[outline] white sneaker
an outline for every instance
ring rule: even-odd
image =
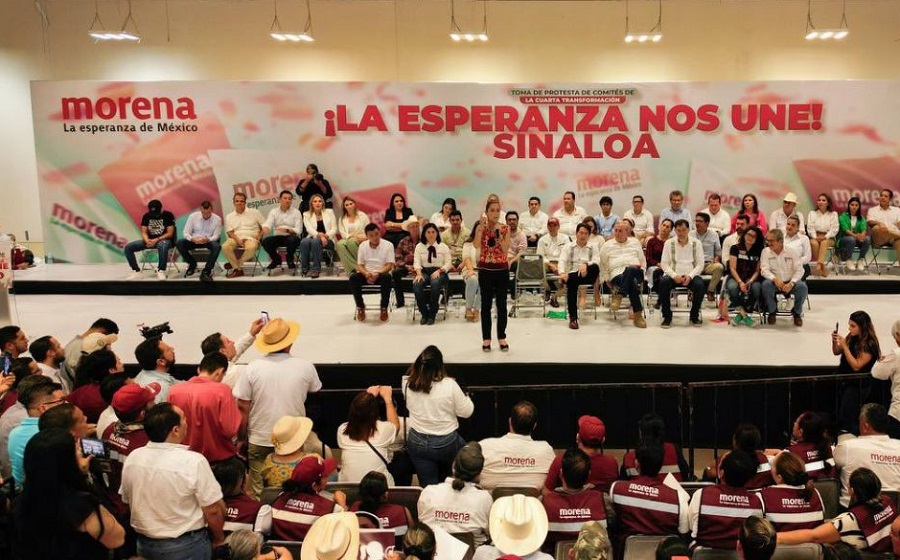
[[[167,279],[167,277],[165,271],[162,271],[158,270],[156,274],[158,279],[163,281]]]
[[[860,271],[867,271],[867,267],[865,263],[862,259],[861,259],[856,262],[857,269]]]
[[[850,261],[845,264],[847,270],[854,271],[858,268],[855,261]]]
[[[141,271],[134,271],[126,277],[126,280],[130,281],[142,279],[143,275]]]

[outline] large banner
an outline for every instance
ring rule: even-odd
[[[725,210],[734,211],[745,193],[755,193],[767,215],[788,191],[800,197],[799,211],[807,212],[819,193],[827,193],[841,211],[851,196],[860,196],[865,209],[876,203],[879,188],[897,189],[900,178],[900,81],[528,85],[413,83],[231,82],[65,82],[33,82],[32,97],[40,193],[47,249],[59,259],[74,262],[120,262],[124,243],[139,236],[139,221],[150,199],[158,199],[177,216],[179,229],[202,200],[213,200],[218,212],[228,213],[234,192],[246,193],[249,206],[268,212],[281,190],[293,190],[309,163],[316,163],[335,190],[335,208],[348,193],[379,222],[393,192],[403,193],[417,215],[430,216],[448,196],[456,199],[468,224],[477,218],[489,193],[498,193],[506,210],[525,210],[529,196],[539,196],[547,213],[559,208],[564,190],[577,192],[577,204],[596,215],[600,195],[610,195],[617,215],[629,210],[632,195],[640,193],[655,216],[667,203],[670,190],[683,190],[689,210],[700,211],[711,192],[721,193]]]

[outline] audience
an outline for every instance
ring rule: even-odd
[[[817,480],[823,478],[834,478],[835,462],[833,457],[831,441],[825,431],[825,417],[817,412],[808,411],[801,414],[793,424],[791,443],[787,450],[798,457],[805,464],[805,471],[811,480]]]
[[[891,438],[900,439],[900,319],[892,324],[891,333],[897,347],[890,353],[884,355],[872,366],[871,375],[876,379],[890,382],[891,392],[891,399],[888,420],[888,433]]]
[[[289,549],[279,546],[268,546],[265,553],[262,552],[263,542],[263,538],[258,534],[250,530],[242,529],[234,532],[228,535],[225,542],[228,546],[229,552],[228,560],[295,560]]]
[[[692,552],[687,543],[681,537],[671,536],[659,541],[655,554],[655,560],[674,560],[687,558],[691,558]]]
[[[824,519],[824,509],[821,497],[806,472],[804,462],[791,452],[786,451],[781,453],[773,460],[773,471],[774,485],[763,488],[759,493],[762,500],[766,518],[773,524],[778,531],[785,531],[799,529],[811,529],[821,524]]]
[[[59,370],[60,365],[65,359],[65,354],[58,340],[51,336],[44,336],[32,342],[29,346],[29,352],[39,368],[41,374],[46,376],[61,384],[64,388],[64,392],[67,392],[63,383]]]
[[[261,503],[247,494],[245,489],[248,478],[247,470],[243,461],[236,457],[231,457],[212,466],[213,475],[221,487],[225,509],[225,520],[222,528],[226,535],[235,531],[248,530],[267,535],[271,530],[272,520],[272,509],[270,505]]]
[[[104,348],[83,356],[77,368],[74,389],[65,399],[78,406],[84,411],[90,423],[97,423],[101,414],[107,408],[107,404],[101,393],[101,384],[109,375],[121,375],[124,371],[124,366],[116,354],[108,348]]]
[[[433,530],[426,524],[422,522],[417,522],[409,528],[403,539],[402,548],[408,560],[434,560],[436,552],[436,538]]]
[[[212,352],[221,352],[229,362],[225,376],[221,382],[233,389],[237,382],[244,372],[245,366],[237,363],[238,359],[253,345],[255,338],[262,329],[265,323],[262,318],[257,318],[251,323],[248,331],[235,341],[219,332],[208,335],[201,343],[201,352],[204,356]]]
[[[18,385],[16,402],[5,412],[0,417],[0,478],[8,478],[12,473],[9,450],[9,437],[11,432],[25,420],[29,417],[27,406],[31,401],[34,395],[38,393],[53,393],[52,389],[46,388],[54,384],[52,380],[40,375],[31,375],[21,379]]]
[[[102,435],[108,427],[119,420],[112,405],[112,399],[117,391],[127,384],[134,384],[133,380],[126,375],[109,375],[100,383],[100,391],[101,397],[107,406],[101,413],[97,421],[97,434]]]
[[[739,534],[737,549],[743,560],[767,560],[771,559],[776,549],[777,541],[776,530],[768,520],[755,515],[751,515],[745,519]]]
[[[553,560],[553,556],[540,551],[548,533],[548,518],[540,501],[536,498],[517,495],[502,497],[495,501],[490,511],[489,526],[492,544],[477,547],[473,560],[494,560],[501,558],[517,557],[523,560]]]
[[[310,454],[305,448],[306,443],[312,431],[313,423],[309,418],[302,416],[283,416],[275,424],[273,428],[270,441],[274,444],[274,451],[266,456],[260,471],[263,486],[268,488],[273,487],[281,487],[285,481],[289,480],[295,468],[303,458]]]
[[[290,478],[283,483],[283,491],[272,504],[272,537],[283,540],[303,541],[317,519],[328,514],[347,510],[346,497],[344,493],[339,491],[334,493],[333,499],[322,494],[329,475],[338,467],[334,459],[324,459],[314,455],[303,458],[294,469]]]
[[[840,476],[842,487],[840,502],[843,507],[847,508],[852,500],[850,478],[853,473],[861,468],[871,469],[880,481],[879,485],[887,490],[900,491],[900,441],[891,438],[887,435],[888,423],[888,416],[884,407],[874,403],[863,404],[859,414],[859,437],[843,439],[834,449],[835,466],[840,470]]]
[[[337,442],[342,451],[339,482],[358,482],[368,473],[375,472],[385,476],[389,486],[394,486],[394,479],[388,468],[392,457],[391,447],[401,430],[400,423],[393,400],[392,388],[388,386],[373,386],[357,395],[351,403],[348,414],[348,420],[337,429]],[[387,421],[380,420],[380,405],[382,401],[386,412]]]
[[[155,399],[157,403],[167,402],[169,389],[179,382],[168,372],[175,363],[175,355],[174,348],[165,343],[161,337],[155,337],[144,340],[135,348],[135,358],[142,369],[134,379],[136,383],[145,386],[155,382],[162,388]]]
[[[676,481],[691,480],[687,464],[682,455],[681,448],[670,442],[666,441],[666,427],[663,419],[658,413],[646,413],[640,420],[638,426],[639,441],[648,440],[656,441],[663,446],[664,454],[663,461],[659,476],[659,482],[668,474],[672,474]],[[621,469],[620,479],[625,480],[632,479],[640,475],[636,462],[636,452],[632,450],[625,453]]]
[[[456,455],[452,467],[452,476],[438,484],[432,484],[423,488],[417,506],[419,520],[452,533],[466,532],[472,534],[476,547],[483,544],[490,539],[489,522],[493,501],[490,493],[477,485],[484,463],[481,447],[477,442],[470,442],[460,449]]]
[[[603,446],[606,436],[606,428],[603,422],[595,416],[584,415],[578,418],[578,430],[575,437],[576,447],[586,454],[590,461],[590,468],[588,476],[588,483],[601,492],[608,493],[611,485],[618,477],[618,465],[615,457],[603,454]],[[563,456],[557,454],[550,465],[543,491],[545,495],[562,486],[562,480],[560,476]]]
[[[84,349],[84,340],[92,334],[96,334],[102,337],[110,337],[106,339],[110,345],[116,339],[119,331],[118,325],[112,320],[105,318],[99,318],[84,332],[80,335],[76,335],[64,348],[65,359],[60,365],[60,374],[66,392],[70,392],[74,389],[75,375],[75,371],[80,360]]]
[[[351,512],[367,512],[378,518],[382,529],[388,529],[393,530],[397,540],[401,541],[414,522],[411,512],[405,506],[388,503],[389,486],[387,477],[382,473],[372,471],[362,477],[359,487],[359,500],[350,507]]]
[[[20,327],[13,325],[0,327],[0,355],[7,355],[14,359],[19,357],[22,354],[28,351],[29,341],[24,332]]]
[[[569,560],[613,560],[613,549],[606,528],[598,522],[588,522],[582,528],[569,556]]]
[[[762,502],[758,495],[750,492],[745,488],[756,469],[756,463],[753,457],[739,449],[729,451],[720,464],[718,475],[721,482],[715,485],[701,488],[694,493],[690,501],[692,536],[694,546],[734,550],[742,527],[742,520],[750,515],[763,515]]]
[[[31,439],[39,432],[39,417],[49,409],[65,402],[61,384],[51,382],[47,384],[37,384],[22,392],[19,398],[26,410],[27,416],[15,427],[10,432],[7,446],[12,476],[18,488],[22,486],[24,479],[24,457],[26,446]]]
[[[144,426],[145,414],[153,405],[160,386],[153,384],[144,388],[134,383],[122,388],[113,396],[112,405],[119,420],[98,434],[109,449],[109,469],[105,471],[101,477],[102,485],[111,495],[117,496],[120,490],[122,470],[127,457],[134,451],[147,445],[150,440]]]
[[[537,425],[538,411],[534,404],[527,401],[520,401],[511,409],[508,424],[509,431],[505,436],[485,439],[480,442],[484,458],[484,464],[480,480],[481,487],[490,490],[499,486],[531,487],[537,490],[543,486],[555,454],[548,442],[532,440],[532,435]]]
[[[576,448],[568,450],[563,454],[561,475],[562,487],[544,495],[543,504],[549,523],[549,534],[547,538],[547,548],[559,541],[575,539],[584,523],[596,520],[606,527],[606,514],[603,493],[587,485],[590,471],[590,458],[582,451]]]
[[[95,425],[88,423],[84,414],[78,407],[70,403],[63,403],[48,410],[40,416],[38,424],[39,431],[56,428],[64,429],[80,440],[95,434]]]

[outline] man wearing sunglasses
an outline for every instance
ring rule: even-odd
[[[50,382],[29,387],[29,390],[20,392],[17,399],[26,409],[28,416],[15,428],[10,432],[8,446],[9,456],[12,469],[12,473],[17,488],[21,488],[24,477],[24,470],[23,465],[25,448],[30,439],[39,432],[38,424],[39,418],[46,410],[65,402],[62,386],[58,383]]]

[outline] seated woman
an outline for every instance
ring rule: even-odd
[[[409,235],[404,226],[410,219],[414,217],[413,211],[407,205],[405,197],[400,193],[394,193],[391,197],[390,205],[385,212],[384,219],[384,229],[385,227],[384,239],[391,242],[396,248],[400,240]]]
[[[415,273],[413,280],[413,288],[418,308],[422,316],[419,324],[426,325],[433,325],[439,308],[439,304],[442,293],[449,280],[448,273],[452,265],[450,249],[440,241],[440,234],[436,225],[431,223],[425,225],[419,243],[415,249],[413,266]],[[425,294],[426,285],[430,286],[430,298],[426,301]]]
[[[304,449],[304,445],[310,435],[313,425],[312,421],[306,417],[284,416],[278,420],[273,428],[271,439],[274,445],[274,452],[269,454],[264,461],[261,471],[264,487],[272,487],[281,486],[285,481],[289,480],[292,472],[301,459],[310,454]]]
[[[66,398],[70,402],[78,407],[86,416],[88,423],[96,424],[102,412],[106,409],[107,405],[100,392],[100,384],[108,376],[112,374],[123,374],[124,368],[121,361],[115,353],[107,347],[82,357],[76,370],[75,388]]]
[[[762,235],[759,237],[764,237],[768,230],[765,214],[759,210],[758,201],[756,195],[750,193],[745,195],[742,200],[742,206],[738,212],[735,212],[731,219],[731,231],[736,231],[736,221],[738,216],[743,214],[749,217],[749,227],[758,227]]]
[[[460,273],[465,283],[465,294],[466,308],[465,317],[468,322],[479,322],[481,302],[478,278],[478,273],[476,268],[478,260],[477,250],[474,244],[474,239],[475,231],[473,230],[463,245],[462,256],[462,261]]]
[[[447,198],[443,201],[441,211],[433,213],[428,222],[437,226],[438,230],[442,233],[451,226],[450,221],[450,214],[457,209],[457,204],[454,198]],[[462,227],[465,227],[464,222]]]
[[[277,546],[270,547],[266,553],[262,552],[263,539],[262,536],[250,530],[243,529],[234,532],[229,535],[225,541],[229,548],[229,560],[294,560],[294,558],[289,550],[283,547]]]
[[[746,484],[747,489],[759,489],[774,484],[771,465],[768,456],[763,452],[759,450],[762,438],[759,429],[752,423],[741,423],[735,429],[732,440],[732,449],[743,451],[748,456],[754,459],[757,468]],[[714,466],[710,465],[703,473],[703,480],[715,480],[715,474],[718,470],[718,465]]]
[[[360,482],[359,489],[359,500],[350,507],[351,512],[368,512],[379,518],[381,522],[381,528],[393,530],[399,545],[410,527],[414,521],[410,511],[402,505],[387,503],[389,488],[387,479],[383,473],[373,471],[365,475]]]
[[[825,266],[825,259],[829,248],[832,247],[839,230],[839,219],[837,213],[833,211],[831,198],[827,194],[823,193],[817,196],[816,208],[809,212],[806,224],[813,257],[816,262],[817,273],[822,276],[827,276],[828,272]]]
[[[478,442],[470,442],[458,451],[452,467],[453,476],[438,484],[432,484],[423,489],[418,502],[419,520],[452,533],[472,533],[476,547],[486,543],[489,536],[489,518],[493,501],[490,493],[477,485],[484,463],[481,447]]]
[[[824,521],[824,509],[821,497],[806,473],[804,464],[800,457],[785,450],[776,457],[773,464],[773,475],[776,485],[765,487],[760,491],[766,518],[770,520],[777,531],[786,531],[800,529],[813,529]]]
[[[652,291],[658,292],[658,284],[663,274],[662,268],[660,266],[664,244],[669,238],[674,226],[673,221],[667,218],[661,221],[659,225],[659,230],[656,235],[647,240],[646,249],[646,257],[648,270],[653,267],[652,278]]]
[[[808,411],[801,414],[793,425],[791,443],[787,450],[796,455],[804,462],[806,472],[811,481],[825,478],[833,478],[835,474],[835,464],[832,453],[831,441],[826,433],[825,418],[817,412]]]
[[[243,462],[235,456],[212,465],[212,470],[215,478],[221,487],[226,510],[225,523],[223,529],[226,535],[239,530],[248,530],[267,535],[271,529],[272,510],[268,504],[263,504],[248,495],[245,490],[248,481],[247,470]]]
[[[736,308],[736,312],[732,319],[732,324],[736,326],[743,324],[752,327],[758,326],[757,320],[750,315],[756,308],[761,289],[760,257],[765,244],[763,235],[760,229],[754,226],[747,229],[740,237],[737,243],[730,249],[729,277],[726,282],[726,290],[729,296],[730,306]],[[727,315],[727,307],[719,310],[723,316]],[[723,297],[721,307],[726,305]]]
[[[359,211],[355,199],[350,196],[345,196],[342,203],[343,212],[338,225],[338,231],[341,238],[335,245],[335,250],[344,270],[348,276],[356,269],[359,244],[366,240],[365,226],[369,224],[368,214]]]
[[[309,210],[303,213],[303,220],[307,236],[302,239],[300,244],[301,262],[301,275],[309,275],[313,278],[320,277],[323,249],[334,250],[334,242],[337,232],[337,222],[333,210],[325,207],[324,198],[318,194],[311,196]]]
[[[838,249],[841,265],[850,270],[865,270],[865,259],[871,245],[871,238],[868,234],[866,221],[861,211],[861,202],[859,197],[854,196],[849,199],[847,209],[839,216]],[[853,250],[857,248],[859,257],[857,261],[852,261]]]
[[[289,480],[285,481],[282,487],[283,491],[272,504],[272,537],[276,539],[298,541],[302,541],[309,530],[318,518],[329,513],[347,511],[346,496],[342,491],[335,491],[332,499],[321,494],[328,481],[328,477],[337,467],[335,459],[324,459],[314,454],[302,459],[294,469]]]
[[[791,544],[816,543],[822,544],[842,541],[852,545],[858,549],[877,553],[892,552],[896,555],[900,554],[900,539],[895,538],[900,532],[900,518],[897,513],[897,507],[889,497],[881,494],[881,481],[872,470],[862,467],[854,471],[849,478],[850,507],[848,511],[840,514],[836,518],[813,529],[779,532],[777,536],[778,545]]]
[[[424,523],[420,522],[416,522],[413,526],[412,524],[403,539],[402,547],[407,560],[434,560],[436,551],[436,538],[432,529]]]
[[[390,447],[400,430],[400,425],[390,386],[373,386],[360,393],[352,400],[348,413],[348,420],[337,429],[337,442],[342,451],[339,482],[359,482],[366,473],[375,472],[385,475],[389,485],[394,486],[394,481],[388,467],[391,457]],[[379,400],[384,402],[387,421],[380,420]]]

